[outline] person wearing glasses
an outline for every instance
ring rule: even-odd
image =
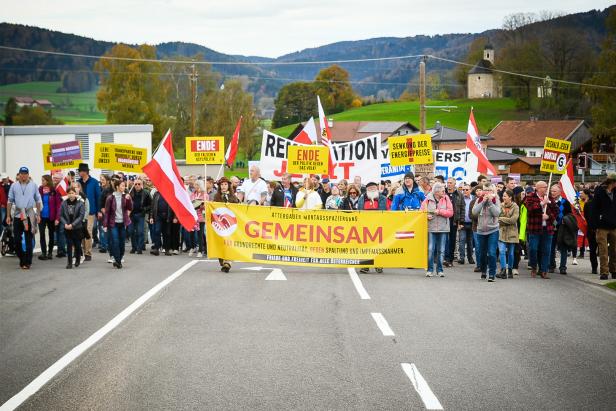
[[[347,196],[343,200],[339,209],[352,211],[353,210],[358,210],[359,199],[360,193],[360,189],[355,186],[356,185],[350,184],[347,190]]]

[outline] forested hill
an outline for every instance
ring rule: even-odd
[[[340,42],[303,50],[272,59],[255,56],[243,56],[224,54],[201,45],[177,42],[162,43],[156,46],[159,57],[166,58],[177,56],[191,57],[199,54],[209,61],[288,61],[358,59],[423,54],[431,54],[456,60],[464,60],[471,44],[478,37],[488,38],[495,47],[498,59],[498,48],[504,33],[501,29],[477,33],[450,34],[431,36],[418,36],[399,38],[390,37]],[[0,50],[0,84],[34,81],[62,81],[65,91],[72,92],[88,90],[96,87],[96,77],[92,71],[95,61],[91,59],[57,56]],[[29,26],[1,23],[0,28],[0,45],[23,48],[93,55],[101,55],[113,47],[114,43],[99,41],[90,38]],[[355,90],[363,95],[379,95],[386,97],[396,97],[405,89],[404,85],[417,70],[418,59],[346,64],[341,65],[350,72],[351,81],[367,84],[353,83]],[[250,90],[261,95],[274,95],[280,87],[290,81],[285,79],[311,80],[323,66],[250,66],[214,65],[214,70],[225,76],[245,76]],[[584,36],[591,47],[597,51],[605,32],[605,21],[610,9],[600,11],[591,11],[563,16],[534,24],[532,29],[540,33],[560,28],[572,29]],[[453,68],[451,64],[431,60],[429,69],[441,71],[443,79],[452,78],[450,72]]]

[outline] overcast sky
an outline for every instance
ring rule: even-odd
[[[291,52],[339,41],[391,36],[399,37],[467,32],[477,32],[501,27],[504,15],[520,12],[560,11],[570,13],[607,8],[613,1],[587,0],[519,0],[515,1],[475,0],[464,2],[457,0],[433,0],[423,1],[401,0],[181,0],[110,0],[103,1],[71,0],[18,0],[4,2],[0,19],[5,22],[25,24],[91,37],[95,39],[117,42],[156,44],[169,41],[180,41],[196,43],[224,53],[275,57]]]

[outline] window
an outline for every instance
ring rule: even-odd
[[[501,170],[505,170],[506,168],[506,166],[504,165],[498,165],[498,169]]]
[[[537,151],[529,151],[528,154],[529,157],[537,157],[536,152]]]
[[[78,134],[75,136],[75,140],[80,142],[82,153],[82,158],[85,162],[90,160],[90,148],[89,135],[87,134]]]

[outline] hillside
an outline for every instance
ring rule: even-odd
[[[479,33],[446,34],[433,36],[417,36],[400,38],[390,37],[340,42],[303,50],[273,59],[255,56],[228,55],[197,44],[172,42],[157,45],[158,56],[164,58],[202,54],[208,61],[270,61],[289,62],[294,61],[373,58],[410,55],[429,54],[460,60],[464,58],[472,41],[478,37],[488,37],[498,51],[502,30],[495,29]],[[33,81],[62,81],[69,84],[88,85],[90,90],[95,87],[96,79],[91,74],[85,78],[83,72],[91,71],[95,60],[90,59],[55,56],[0,50],[0,85]],[[85,37],[34,27],[3,23],[0,26],[0,45],[23,48],[100,55],[112,47],[113,43],[99,41]],[[397,98],[417,71],[418,59],[342,64],[350,73],[354,88],[362,95],[378,95]],[[214,65],[213,69],[226,76],[247,76],[250,90],[257,96],[274,96],[282,85],[293,80],[311,80],[323,66],[314,65],[274,66],[250,66]],[[600,11],[594,10],[569,15],[533,24],[533,29],[539,33],[561,27],[573,28],[586,36],[592,47],[598,49],[599,43],[605,32],[604,20],[610,9]],[[453,68],[451,64],[431,60],[427,70],[448,72]],[[64,81],[67,76],[74,77],[72,82]]]
[[[503,98],[504,99],[456,100],[429,100],[426,105],[441,106],[446,105],[458,107],[447,111],[439,109],[428,109],[426,119],[428,129],[433,127],[436,121],[440,121],[442,125],[466,131],[471,107],[473,107],[475,117],[480,133],[486,134],[502,120],[520,120],[529,118],[529,113],[516,110],[514,100]],[[419,102],[395,102],[375,104],[345,111],[328,117],[338,121],[407,121],[419,127]],[[295,124],[272,130],[276,134],[286,137],[296,128]]]

